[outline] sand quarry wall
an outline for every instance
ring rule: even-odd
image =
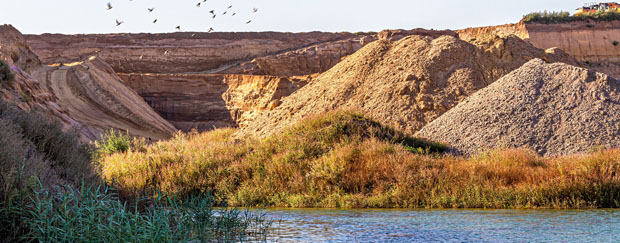
[[[487,27],[471,28],[457,31],[461,39],[468,40],[479,38],[486,35],[497,35],[501,37],[509,35],[515,35],[527,41],[539,49],[546,49],[557,47],[563,50],[580,61],[585,62],[620,62],[620,21],[606,21],[602,22],[586,21],[555,24],[521,23]]]

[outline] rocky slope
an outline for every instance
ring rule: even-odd
[[[214,69],[223,69],[257,57],[275,54],[305,47],[310,45],[355,37],[355,35],[348,33],[324,33],[320,32],[298,33],[259,32],[261,33],[179,33],[157,34],[106,34],[72,35],[51,34],[35,35],[26,35],[26,39],[33,49],[42,59],[46,63],[72,62],[96,54],[106,62],[110,64],[115,71],[121,73],[173,73],[214,71]]]
[[[278,105],[281,98],[289,95],[307,83],[310,77],[292,77],[288,78],[271,76],[241,75],[197,74],[121,74],[120,76],[128,86],[132,88],[139,94],[163,117],[181,130],[188,131],[194,128],[202,131],[212,129],[216,127],[236,127],[244,124],[255,116],[260,111],[272,109]]]
[[[604,74],[560,63],[548,64],[541,60],[535,59],[484,89],[476,93],[419,131],[416,135],[444,142],[452,146],[459,152],[467,154],[475,153],[482,149],[512,147],[528,147],[544,155],[556,155],[586,152],[597,146],[620,147],[620,86],[620,82]]]
[[[11,82],[1,86],[1,97],[16,104],[23,110],[34,110],[45,113],[51,118],[58,120],[67,128],[74,127],[80,129],[81,134],[84,141],[96,139],[102,131],[112,128],[128,131],[133,135],[157,139],[168,138],[175,131],[174,127],[158,115],[133,91],[125,86],[111,68],[104,62],[94,57],[84,61],[61,65],[45,66],[31,50],[19,31],[9,25],[0,26],[0,58],[7,60],[16,78]]]
[[[282,99],[282,104],[272,111],[265,112],[240,130],[239,136],[252,134],[263,136],[276,132],[310,115],[337,109],[355,109],[367,114],[380,121],[410,133],[413,133],[457,104],[469,95],[486,86],[535,57],[544,57],[550,61],[559,55],[552,56],[514,36],[477,40],[470,43],[451,36],[444,36],[436,38],[413,35],[398,41],[382,40],[369,44],[288,97]]]

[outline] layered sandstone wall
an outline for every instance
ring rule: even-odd
[[[529,35],[528,41],[538,48],[545,49],[553,47],[558,47],[571,55],[580,61],[595,62],[620,62],[620,21],[606,21],[600,22],[586,21],[574,22],[563,24],[526,24]]]
[[[398,30],[384,30],[378,33],[365,33],[348,39],[323,43],[275,55],[272,55],[256,58],[251,61],[242,63],[222,71],[221,73],[264,75],[284,76],[305,75],[321,73],[327,71],[338,63],[344,58],[354,53],[366,45],[377,40],[391,40],[395,41],[411,35],[427,36],[432,38],[436,38],[444,35],[457,36],[456,32],[445,30],[441,31],[435,30],[418,29],[408,30],[396,29]]]
[[[268,32],[252,33],[247,33],[180,33],[158,34],[100,34],[78,35],[45,34],[41,35],[25,35],[29,44],[45,63],[73,62],[95,54],[111,65],[116,72],[127,73],[171,73],[194,72],[213,72],[258,57],[280,53],[309,46],[314,44],[356,37],[349,33],[326,33],[320,32],[298,33],[286,33]]]
[[[511,35],[515,35],[527,41],[536,47],[541,49],[558,48],[570,55],[580,62],[578,65],[583,66],[596,71],[605,73],[613,77],[620,77],[620,21],[577,21],[568,23],[554,24],[526,23],[521,22],[516,24],[475,28],[470,28],[457,31],[460,38],[469,41],[477,39],[482,39],[497,35],[501,37]]]
[[[241,75],[201,74],[119,74],[125,83],[139,94],[163,117],[181,130],[197,129],[201,131],[213,129],[215,127],[236,127],[243,124],[252,119],[259,111],[272,109],[279,105],[279,100],[289,95],[306,84],[310,77],[293,77],[289,78],[272,76]]]

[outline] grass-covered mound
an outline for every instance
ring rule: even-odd
[[[235,131],[227,129],[201,133],[179,134],[170,140],[102,158],[101,166],[105,179],[116,184],[125,194],[135,196],[155,190],[169,193],[188,194],[199,191],[213,193],[219,202],[240,206],[317,207],[338,207],[477,208],[597,208],[620,207],[620,150],[607,150],[566,157],[543,158],[528,150],[518,149],[485,152],[473,157],[457,157],[432,153],[442,150],[444,146],[411,138],[352,113],[337,112],[306,120],[283,133],[260,141],[250,139],[235,141],[230,135]]]
[[[101,159],[101,168],[105,178],[129,195],[138,196],[145,192],[160,191],[177,195],[190,195],[196,192],[211,192],[222,203],[238,206],[342,207],[384,207],[393,206],[384,193],[391,190],[397,180],[396,176],[401,167],[400,157],[443,151],[442,145],[410,137],[357,114],[349,112],[336,112],[306,120],[282,133],[263,140],[246,139],[238,142],[232,137],[234,130],[226,129],[203,133],[177,134],[173,139],[142,148],[135,148],[123,153],[117,153]]]
[[[555,12],[544,11],[542,12],[535,12],[525,15],[523,19],[524,23],[540,23],[549,24],[564,23],[576,21],[584,21],[588,20],[599,21],[607,21],[620,20],[620,13],[615,11],[600,11],[589,13],[584,13],[577,16],[565,11]]]

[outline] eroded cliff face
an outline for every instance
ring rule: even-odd
[[[596,71],[605,73],[613,77],[620,78],[620,21],[603,21],[599,22],[591,21],[584,21],[582,22],[574,22],[563,24],[527,24],[529,35],[528,41],[539,48],[557,47],[563,50],[581,62],[583,66]]]
[[[343,57],[350,55],[372,41],[378,40],[376,36],[370,35],[323,43],[279,54],[255,58],[251,61],[242,63],[222,71],[222,73],[238,74],[265,75],[285,76],[304,75],[324,72],[335,65],[340,62]]]
[[[125,83],[139,94],[163,117],[181,130],[187,131],[194,129],[202,131],[222,127],[236,127],[244,124],[253,119],[259,111],[272,109],[279,105],[280,99],[289,95],[306,84],[312,77],[286,77],[246,75],[198,74],[119,74]]]
[[[474,28],[470,28],[457,31],[460,38],[468,41],[473,39],[496,35],[501,36],[515,35],[525,40],[540,49],[558,48],[562,50],[579,61],[579,65],[596,71],[605,73],[614,77],[620,77],[620,30],[620,21],[581,21],[559,24],[520,23],[497,26]]]
[[[421,29],[415,29],[411,30],[384,30],[378,33],[370,33],[360,34],[355,37],[343,40],[327,42],[283,53],[256,58],[251,61],[242,63],[221,71],[221,73],[263,75],[286,76],[305,75],[322,73],[328,70],[340,62],[346,57],[354,53],[366,45],[377,40],[391,40],[396,41],[410,35],[429,36],[427,37],[436,38],[444,35],[457,36],[457,33],[449,30],[440,31]]]
[[[574,22],[563,24],[539,24],[535,23],[526,25],[529,35],[528,41],[537,47],[545,49],[553,47],[557,47],[565,51],[580,61],[597,62],[620,62],[620,21],[605,21],[601,22],[587,21],[581,22]]]
[[[45,34],[41,35],[25,35],[28,42],[45,63],[72,62],[91,55],[97,55],[110,65],[117,73],[169,73],[202,72],[217,73],[218,71],[261,56],[272,55],[321,43],[356,37],[349,33],[324,33],[320,32],[298,33],[287,33],[267,32],[253,33],[179,33],[157,34],[100,34],[78,35]]]
[[[509,24],[496,26],[478,27],[464,29],[455,31],[458,33],[459,38],[468,41],[481,38],[486,38],[496,36],[504,38],[508,36],[513,35],[525,40],[529,39],[529,34],[525,24],[523,23],[519,23],[515,24]],[[543,49],[548,49],[546,48],[540,48]]]

